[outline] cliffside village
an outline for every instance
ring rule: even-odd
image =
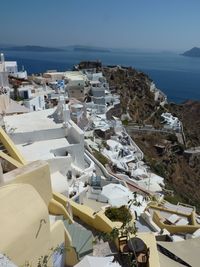
[[[165,201],[165,195],[170,193],[165,188],[164,178],[154,173],[145,161],[143,152],[127,132],[123,122],[123,118],[130,119],[128,112],[117,117],[112,115],[112,111],[120,107],[120,98],[115,89],[110,87],[102,72],[102,62],[83,62],[76,66],[73,71],[64,71],[48,70],[42,74],[28,76],[26,70],[18,71],[17,62],[6,61],[1,53],[0,70],[0,190],[0,266],[52,266],[56,267],[67,266],[133,266],[166,267],[187,266],[198,267],[198,254],[200,247],[200,218],[195,207],[183,203],[173,204]],[[169,113],[163,113],[160,118],[164,129],[176,134],[181,132],[181,121]],[[167,101],[166,96],[152,82],[150,91],[155,94],[155,100],[162,105]],[[118,213],[123,206],[131,218],[126,221],[122,219],[114,218],[114,211]],[[99,238],[105,233],[109,238]],[[112,70],[121,66],[111,66]],[[165,149],[158,145],[157,149]],[[113,236],[116,229],[118,234]],[[108,216],[109,211],[113,216]]]

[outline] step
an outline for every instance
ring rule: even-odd
[[[90,231],[84,230],[80,230],[79,233],[78,231],[74,237],[74,243],[76,246],[78,252],[80,252],[85,246],[85,245],[88,241],[88,240],[92,239],[92,233],[88,232]]]
[[[64,221],[64,224],[70,235],[72,239],[72,244],[75,248],[79,257],[79,258],[92,252],[93,250],[93,237],[92,232],[86,229],[82,226],[76,223],[70,224],[66,221]]]
[[[89,238],[84,245],[84,246],[79,252],[79,257],[82,258],[84,256],[93,252],[93,238]]]

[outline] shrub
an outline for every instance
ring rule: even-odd
[[[129,121],[126,119],[122,121],[122,124],[126,126],[129,124]]]
[[[165,178],[166,176],[166,169],[164,164],[160,162],[158,162],[154,165],[154,169],[157,174]]]
[[[172,196],[170,195],[165,195],[164,198],[165,200],[171,203],[176,205],[178,202],[183,202],[185,201],[181,198],[182,197],[176,194]]]
[[[119,221],[123,223],[124,224],[125,224],[131,221],[132,220],[132,216],[129,210],[126,206],[122,206],[118,208],[116,207],[110,207],[105,211],[105,215],[112,221]]]
[[[105,165],[109,163],[108,159],[99,152],[98,151],[94,151],[93,154],[98,161],[103,165]]]

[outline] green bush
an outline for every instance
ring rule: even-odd
[[[125,224],[131,221],[132,220],[132,216],[129,210],[126,206],[122,206],[118,208],[116,207],[110,207],[105,211],[105,215],[112,221],[119,221],[123,223],[124,224]]]
[[[122,121],[122,124],[126,126],[128,126],[129,122],[126,118],[125,120]]]
[[[176,205],[178,202],[185,202],[182,197],[176,194],[172,196],[170,195],[166,195],[164,198],[165,200],[171,203]]]
[[[165,167],[163,163],[159,162],[160,163],[156,163],[155,168],[155,170],[158,174],[159,175],[163,177],[165,177],[166,173],[166,171]]]
[[[94,157],[103,165],[105,165],[109,163],[108,159],[99,152],[95,150],[93,153]]]

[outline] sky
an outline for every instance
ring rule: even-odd
[[[195,46],[200,47],[200,36],[199,32],[200,18],[200,0],[31,0],[0,0],[1,13],[0,18],[0,44],[29,45],[56,46],[79,45],[84,45],[113,48],[129,48],[161,50],[186,50]]]

